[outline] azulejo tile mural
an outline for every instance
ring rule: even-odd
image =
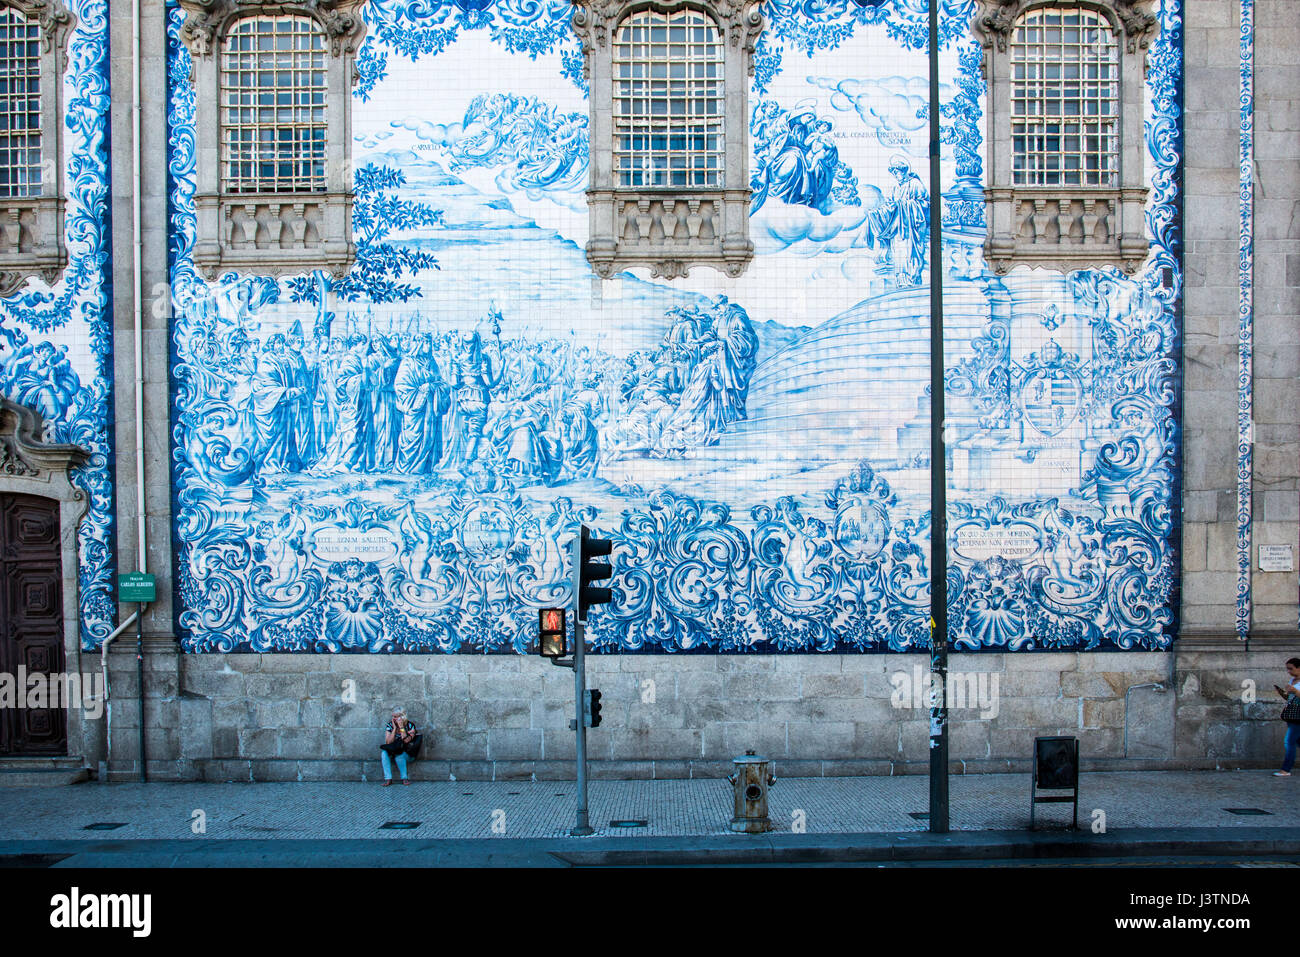
[[[526,652],[535,638],[536,609],[566,600],[568,543],[582,522],[616,539],[614,602],[595,614],[589,634],[598,650],[669,652],[907,651],[927,647],[930,555],[926,0],[766,2],[750,98],[753,263],[735,280],[706,268],[669,282],[638,268],[601,282],[587,265],[588,106],[581,57],[565,0],[370,0],[353,106],[357,264],[348,276],[201,278],[194,268],[194,101],[179,9],[171,12],[172,359],[177,626],[187,651]],[[942,11],[943,211],[950,502],[950,600],[954,645],[961,650],[1166,648],[1176,631],[1179,354],[1180,9],[1166,0],[1151,57],[1146,133],[1151,259],[1132,278],[1116,270],[989,272],[981,259],[984,89],[969,0],[945,0]]]
[[[49,130],[43,137],[41,161],[44,177],[61,162],[66,190],[64,235],[69,263],[52,286],[37,275],[12,296],[0,300],[0,395],[38,411],[45,422],[45,441],[77,444],[90,453],[87,464],[72,471],[71,482],[87,501],[87,512],[78,532],[81,636],[85,647],[96,647],[110,632],[116,610],[111,588],[114,565],[114,498],[110,439],[112,391],[112,334],[109,316],[109,225],[105,214],[109,194],[107,150],[109,98],[107,0],[65,0],[74,25],[68,40],[64,79],[66,115],[62,130],[62,156],[56,154]]]

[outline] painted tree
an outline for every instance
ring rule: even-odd
[[[343,279],[335,280],[323,271],[291,279],[289,283],[292,301],[316,303],[318,310],[314,335],[328,338],[333,315],[328,310],[329,293],[351,303],[365,299],[372,303],[407,302],[422,295],[419,285],[409,280],[420,270],[440,268],[433,253],[387,241],[394,231],[442,224],[443,213],[422,202],[399,198],[396,194],[407,182],[402,170],[368,164],[356,172],[352,219],[357,238],[355,263]]]

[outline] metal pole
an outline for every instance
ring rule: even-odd
[[[573,553],[573,576],[572,601],[574,616],[574,642],[573,660],[575,683],[577,794],[576,822],[570,833],[574,836],[587,836],[595,833],[589,823],[587,783],[586,728],[584,717],[585,675],[585,622],[579,618],[581,607],[580,599],[581,581],[581,534],[574,538]]]
[[[145,692],[142,623],[145,603],[139,603],[136,622],[137,630],[137,662],[139,706],[139,745],[141,781],[147,783],[146,737],[145,718]]]
[[[932,833],[947,833],[949,829],[948,726],[946,701],[947,677],[947,594],[946,451],[943,433],[945,411],[944,400],[944,344],[942,270],[942,225],[940,167],[940,122],[937,0],[929,0],[929,48],[930,196],[931,368],[931,692],[930,724],[929,828]]]

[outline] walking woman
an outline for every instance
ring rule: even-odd
[[[1285,689],[1275,685],[1275,689],[1287,703],[1284,707],[1282,716],[1286,722],[1286,734],[1284,740],[1285,753],[1282,769],[1274,772],[1274,776],[1290,776],[1296,760],[1298,746],[1300,746],[1300,658],[1292,658],[1287,661],[1285,666],[1290,679]]]

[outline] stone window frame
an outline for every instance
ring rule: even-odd
[[[649,267],[652,276],[670,279],[686,275],[693,266],[710,266],[733,278],[742,274],[755,253],[749,234],[750,187],[748,90],[755,45],[764,24],[758,0],[573,0],[572,26],[583,44],[584,74],[589,82],[590,123],[589,236],[585,257],[602,280],[631,267]],[[685,9],[702,11],[716,22],[724,40],[725,152],[724,177],[722,187],[623,187],[616,182],[613,166],[614,37],[624,18],[647,9],[669,14]]]
[[[352,233],[351,89],[358,79],[354,60],[367,28],[359,10],[367,0],[301,0],[289,3],[255,2],[248,0],[178,0],[187,17],[180,35],[193,56],[190,80],[195,87],[196,183],[196,238],[192,257],[196,267],[207,279],[228,271],[277,277],[323,269],[339,279],[350,269],[356,254]],[[221,187],[221,53],[227,33],[236,23],[251,17],[298,17],[313,20],[324,35],[326,50],[326,187],[324,191],[250,193],[225,193]]]
[[[996,274],[1002,275],[1020,263],[1069,271],[1117,264],[1128,275],[1136,272],[1149,255],[1150,243],[1146,234],[1145,205],[1149,191],[1145,176],[1145,97],[1149,47],[1159,30],[1159,22],[1149,11],[1154,0],[978,0],[972,28],[984,47],[982,70],[988,90],[986,219],[989,227],[983,253]],[[1120,51],[1119,176],[1114,186],[1015,186],[1012,167],[1010,47],[1016,24],[1025,13],[1044,8],[1083,8],[1097,13],[1111,24]]]
[[[30,21],[36,21],[40,31],[41,191],[37,196],[0,198],[0,296],[9,296],[25,284],[30,275],[39,275],[51,286],[57,283],[68,262],[68,256],[64,241],[65,173],[63,158],[65,105],[64,76],[67,64],[67,48],[76,20],[62,0],[0,0],[0,7],[15,10]]]

